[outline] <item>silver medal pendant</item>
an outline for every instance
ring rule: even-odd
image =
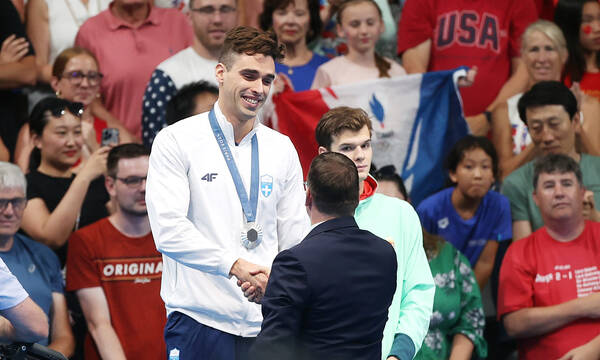
[[[253,222],[249,222],[244,225],[241,234],[241,243],[245,248],[250,249],[254,249],[259,245],[262,240],[263,234],[262,228],[257,223]]]

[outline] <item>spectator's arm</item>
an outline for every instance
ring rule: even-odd
[[[126,359],[124,351],[117,335],[111,323],[111,318],[106,297],[101,287],[95,287],[91,288],[78,289],[76,293],[81,305],[89,331],[98,349],[101,359]]]
[[[454,334],[452,345],[451,352],[449,360],[471,360],[474,347],[472,342],[464,335],[460,333]]]
[[[311,89],[316,89],[325,88],[331,86],[331,80],[328,74],[320,67],[317,70],[311,86]]]
[[[592,359],[597,359],[600,352],[600,334],[587,343],[571,350],[566,354],[558,360],[569,360]]]
[[[524,238],[528,236],[532,233],[532,229],[531,224],[529,221],[525,220],[518,220],[513,222],[512,226],[513,232],[513,238],[515,241]]]
[[[494,240],[488,240],[477,261],[474,267],[474,273],[478,284],[480,289],[484,288],[493,270],[495,258],[498,247],[498,242]]]
[[[49,328],[48,325],[48,320],[43,310],[28,297],[23,301],[9,309],[0,310],[0,336],[0,340],[9,342],[14,341],[37,342],[48,337]]]
[[[496,107],[492,114],[491,133],[492,131],[492,140],[497,151],[498,157],[501,181],[512,172],[521,166],[530,161],[535,157],[535,148],[532,142],[526,148],[516,155],[513,154],[513,141],[512,130],[509,118],[508,109],[508,104],[505,102]]]
[[[74,227],[91,181],[104,173],[106,169],[106,160],[110,147],[103,147],[90,156],[82,169],[73,180],[67,191],[55,209],[50,213],[44,202],[41,198],[34,198],[29,200],[23,213],[22,224],[22,228],[34,239],[52,248],[57,248],[65,244]]]
[[[544,307],[535,307],[523,308],[504,315],[503,322],[507,332],[511,337],[518,338],[526,338],[536,336],[543,335],[562,327],[571,322],[581,318],[600,318],[600,293],[595,293],[584,297],[575,299],[556,305]]]
[[[24,56],[21,60],[15,62],[0,64],[0,89],[7,89],[25,86],[34,85],[36,81],[36,71],[35,56]]]
[[[0,161],[3,161],[8,162],[10,159],[10,154],[8,149],[5,145],[1,138],[0,139]]]
[[[52,349],[61,353],[68,358],[73,354],[75,346],[75,342],[69,321],[67,306],[65,296],[61,293],[53,292],[52,295],[53,302],[52,307],[52,313],[50,337],[48,348]]]
[[[583,118],[582,120],[581,129],[579,136],[581,140],[582,148],[583,146],[582,152],[596,156],[600,156],[600,143],[596,140],[600,138],[600,102],[595,98],[591,96],[586,96],[584,95],[581,106],[581,110]]]
[[[24,174],[28,173],[29,169],[29,165],[30,155],[34,147],[33,143],[31,139],[29,128],[29,123],[25,123],[19,131],[15,148],[14,159],[15,164],[19,166]]]
[[[402,65],[407,73],[408,74],[419,73],[423,73],[427,72],[428,67],[430,59],[431,51],[431,39],[428,39],[418,45],[403,52],[402,57]]]
[[[499,105],[506,102],[509,98],[518,93],[524,92],[527,88],[529,80],[529,76],[525,65],[520,58],[516,57],[512,59],[512,73],[510,77],[500,90],[494,101],[486,108],[490,111],[493,111]]]
[[[28,0],[27,5],[26,17],[27,15],[26,27],[27,35],[33,46],[36,54],[37,80],[46,83],[50,83],[52,67],[49,63],[50,41],[48,10],[47,4],[45,0]]]

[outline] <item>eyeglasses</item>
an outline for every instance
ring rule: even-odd
[[[103,77],[102,73],[94,71],[91,71],[86,74],[82,72],[78,71],[73,71],[62,74],[61,78],[67,78],[72,85],[77,85],[81,84],[84,78],[87,78],[90,86],[94,86],[98,85]]]
[[[218,9],[213,6],[206,6],[198,8],[194,8],[190,9],[191,11],[199,13],[200,15],[209,16],[214,16],[217,11],[221,14],[224,15],[228,15],[233,14],[236,10],[236,8],[230,6],[224,5],[218,8]]]
[[[13,211],[18,212],[19,212],[23,211],[27,202],[27,199],[23,197],[17,197],[19,198],[5,199],[0,199],[0,213],[5,211],[8,207],[9,202],[12,206]]]
[[[65,103],[49,109],[48,110],[52,116],[59,118],[66,114],[66,109],[73,115],[77,117],[81,117],[83,113],[83,104],[76,102],[65,102]]]
[[[124,178],[114,177],[118,180],[119,180],[124,183],[127,187],[131,188],[135,188],[139,186],[148,179],[147,178],[146,176],[142,177],[135,176],[131,176],[129,177]]]

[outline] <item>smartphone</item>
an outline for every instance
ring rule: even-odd
[[[119,143],[119,130],[115,128],[106,128],[102,130],[101,145],[101,146],[116,145]]]

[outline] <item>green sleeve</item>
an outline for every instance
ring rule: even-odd
[[[410,337],[415,347],[415,353],[418,353],[429,327],[435,292],[435,286],[423,246],[422,229],[417,213],[410,205],[406,204],[407,208],[403,213],[403,218],[399,223],[404,233],[401,243],[395,245],[400,250],[398,260],[405,262],[402,289],[402,297],[400,305],[400,312],[396,334],[405,334]]]

